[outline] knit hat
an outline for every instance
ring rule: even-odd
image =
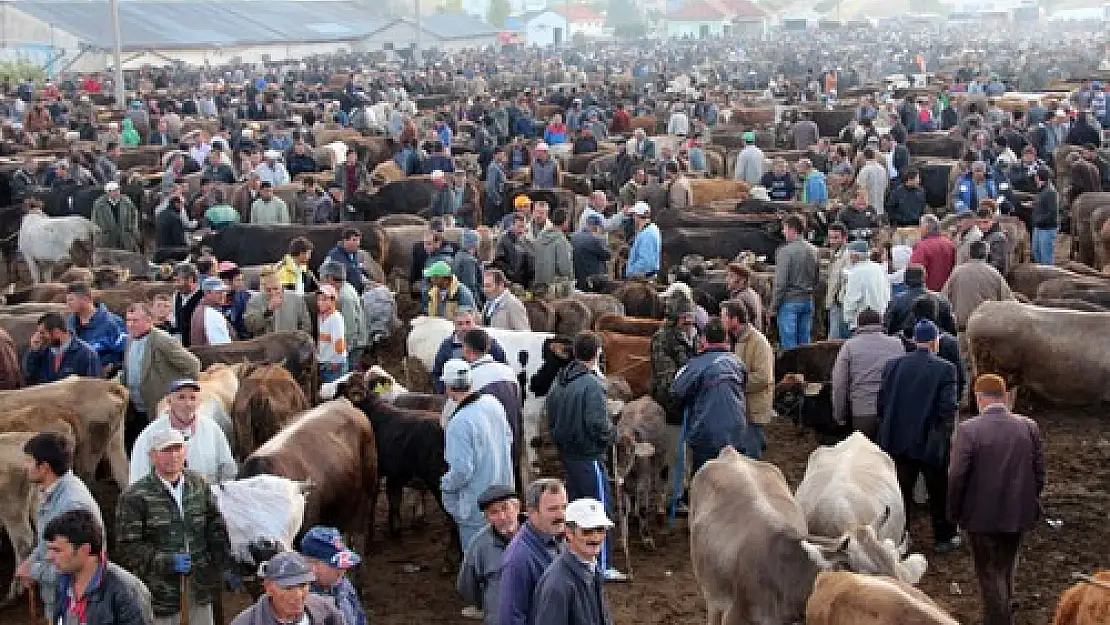
[[[1007,391],[1006,385],[1003,378],[994,374],[983,374],[976,379],[974,385],[974,392],[995,395],[1004,395]]]
[[[927,343],[936,340],[938,336],[938,328],[932,321],[926,320],[922,320],[917,322],[914,328],[914,342],[919,343]]]

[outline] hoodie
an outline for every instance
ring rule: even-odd
[[[539,234],[534,243],[535,271],[534,284],[550,284],[559,280],[574,280],[574,273],[572,259],[572,246],[566,235],[561,231],[554,228],[549,228],[544,230]]]
[[[135,129],[132,120],[129,118],[123,118],[122,123],[121,144],[125,146],[138,146],[141,142],[139,134]]]
[[[603,460],[609,447],[615,439],[615,430],[608,416],[605,391],[600,379],[581,362],[576,360],[560,371],[546,398],[546,406],[550,419],[551,434],[562,458],[568,460]]]

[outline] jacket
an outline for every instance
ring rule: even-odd
[[[154,619],[151,602],[151,594],[147,588],[137,577],[113,562],[102,560],[101,568],[94,578],[96,584],[90,589],[86,589],[85,625],[153,625]],[[72,575],[64,574],[58,577],[57,591],[54,604],[56,608],[49,622],[56,623],[64,619],[67,608],[68,596],[73,580]]]
[[[806,175],[803,182],[802,193],[802,201],[807,204],[822,207],[826,206],[828,199],[828,193],[825,175],[821,171],[813,170]]]
[[[69,331],[74,337],[79,338],[96,352],[102,366],[121,364],[123,356],[123,351],[127,336],[125,324],[119,316],[109,311],[104,304],[99,304],[87,324],[81,325],[76,315],[71,313],[67,318],[67,326]]]
[[[120,376],[121,383],[127,385],[127,374],[131,367],[142,367],[140,390],[142,405],[149,412],[153,412],[161,398],[166,395],[172,381],[183,378],[197,379],[200,369],[200,361],[169,334],[157,328],[152,328],[147,336],[144,353],[140,363],[130,362],[128,358],[124,359]],[[131,339],[127,339],[130,347]]]
[[[892,456],[920,462],[935,468],[944,468],[948,461],[948,446],[957,411],[957,384],[956,367],[926,349],[918,348],[912,352],[891,360],[885,364],[880,388],[876,402],[878,440],[881,448]]]
[[[586,290],[589,277],[608,274],[607,261],[613,256],[606,239],[587,230],[578,230],[571,237],[572,261],[577,289]]]
[[[573,280],[575,276],[572,261],[572,246],[565,233],[554,228],[548,228],[539,234],[533,245],[535,257],[535,274],[533,282],[537,284],[550,284],[562,280]]]
[[[52,348],[46,347],[36,350],[28,348],[23,359],[24,379],[28,385],[32,385],[57,381],[72,375],[97,378],[101,376],[101,366],[98,355],[87,343],[76,337],[71,337],[62,352],[62,358],[57,370],[54,366],[54,354]]]
[[[1008,271],[1010,267],[1010,256],[1011,244],[1009,240],[1009,235],[1004,231],[999,223],[995,222],[983,235],[983,240],[987,243],[988,253],[987,262],[993,266],[1004,276],[1008,275]]]
[[[512,437],[505,412],[499,400],[492,396],[473,393],[460,402],[447,422],[444,432],[445,442],[444,458],[449,467],[440,482],[444,509],[460,524],[479,525],[484,524],[484,516],[478,505],[478,499],[487,488],[494,485],[510,485],[514,483],[511,445]]]
[[[886,212],[891,224],[897,226],[917,226],[921,216],[925,212],[926,204],[925,190],[919,186],[911,188],[905,185],[900,185],[892,191],[886,203]]]
[[[448,360],[462,358],[462,343],[453,332],[440,345],[436,354],[431,373],[435,393],[444,394],[445,386],[441,379],[444,366]],[[495,338],[490,337],[490,347],[489,354],[496,361],[507,365],[507,358],[504,349]]]
[[[763,334],[754,327],[750,327],[746,333],[735,341],[733,352],[744,365],[747,371],[745,393],[748,423],[765,424],[770,423],[774,415],[773,405],[774,391],[774,353],[769,342]]]
[[[186,249],[188,245],[185,233],[185,226],[182,215],[178,210],[166,209],[159,212],[155,217],[155,245],[157,249],[174,248]]]
[[[885,267],[877,263],[868,260],[857,263],[849,270],[844,282],[842,297],[843,311],[843,317],[849,328],[855,328],[858,314],[868,308],[880,313],[886,310],[892,292]]]
[[[767,172],[761,177],[760,184],[767,189],[770,199],[778,201],[788,201],[793,200],[796,189],[796,185],[794,177],[791,173],[787,172],[781,175],[771,172]]]
[[[288,225],[292,223],[290,212],[285,202],[279,196],[275,195],[268,201],[261,197],[255,199],[251,206],[250,213],[250,223],[255,224],[267,224]]]
[[[534,591],[540,578],[562,549],[562,545],[557,538],[543,533],[533,527],[530,522],[525,521],[505,550],[502,560],[500,579],[501,583],[499,603],[497,607],[498,625],[531,625],[534,621],[534,615],[531,610]]]
[[[35,547],[28,557],[31,577],[37,582],[51,588],[58,582],[56,568],[47,558],[47,547],[44,532],[47,524],[56,517],[65,512],[81,509],[91,512],[103,527],[103,522],[99,506],[84,482],[70,470],[59,477],[50,491],[42,494],[41,498],[36,498],[37,502],[34,519],[37,539]]]
[[[536,189],[554,188],[559,185],[561,178],[561,169],[558,162],[555,158],[549,157],[545,160],[535,159],[531,162],[530,171],[530,179],[532,187]]]
[[[843,344],[838,352],[832,372],[831,392],[833,417],[837,423],[846,424],[848,415],[856,417],[875,415],[877,397],[886,363],[906,353],[901,340],[897,337],[885,335],[877,324],[857,327],[854,335]]]
[[[800,236],[794,240],[782,246],[776,251],[775,270],[771,310],[776,311],[784,302],[811,301],[818,282],[818,261],[815,248]]]
[[[938,234],[930,234],[921,239],[913,246],[910,260],[910,264],[921,264],[925,269],[925,285],[932,291],[940,291],[950,275],[955,264],[956,251],[953,243],[945,236]]]
[[[487,302],[482,310],[482,324],[488,327],[522,331],[530,331],[530,321],[523,303],[511,292],[507,288],[501,296]]]
[[[734,354],[722,347],[711,347],[690,359],[683,368],[679,370],[671,389],[671,395],[683,405],[687,416],[687,440],[692,447],[700,447],[718,450],[729,444],[738,449],[743,447],[743,436],[746,425],[746,406],[744,390],[747,380],[747,368]]]
[[[1051,182],[1046,182],[1038,192],[1034,202],[1031,217],[1031,222],[1034,228],[1041,229],[1055,229],[1059,227],[1059,219],[1058,196],[1057,190]]]
[[[537,584],[532,604],[533,620],[534,625],[612,625],[613,621],[603,591],[603,582],[598,565],[592,571],[574,554],[567,550],[552,562]]]
[[[344,320],[345,338],[348,349],[368,346],[367,325],[366,315],[364,311],[361,297],[348,282],[343,282],[338,290],[337,308]]]
[[[352,253],[347,252],[344,248],[342,244],[338,244],[327,254],[327,259],[344,265],[346,269],[346,280],[360,293],[364,290],[365,280],[364,268],[359,251]]]
[[[369,621],[362,607],[357,591],[349,578],[345,576],[340,578],[337,584],[329,588],[325,588],[314,583],[309,585],[310,593],[323,598],[330,602],[341,614],[343,618],[343,625],[368,625]]]
[[[635,236],[631,245],[625,269],[625,277],[641,276],[652,277],[660,270],[662,249],[661,234],[657,225],[653,223],[647,223]]]
[[[188,578],[192,594],[190,598],[194,605],[211,605],[214,593],[221,591],[221,572],[228,559],[230,546],[225,524],[208,484],[200,474],[187,469],[183,473],[182,499],[180,509],[159,476],[152,471],[126,489],[119,497],[116,522],[117,554],[120,564],[141,579],[151,591],[154,614],[161,617],[177,614],[180,609],[180,577],[172,572],[172,555],[186,551],[192,556],[192,571]]]
[[[958,332],[963,332],[972,313],[983,301],[1002,301],[1015,299],[1006,281],[996,269],[983,260],[972,259],[956,267],[940,292],[951,304]]]
[[[907,331],[912,331],[914,321],[912,311],[913,303],[919,298],[926,295],[932,296],[937,303],[937,325],[942,331],[955,335],[957,330],[956,322],[952,312],[952,306],[946,297],[942,294],[933,292],[920,285],[914,286],[908,286],[905,291],[891,299],[887,306],[883,322],[884,332],[891,335],[899,335]]]
[[[277,311],[269,311],[269,295],[263,292],[252,295],[248,302],[244,318],[245,326],[251,338],[277,332],[289,332],[299,330],[312,334],[311,322],[307,308],[302,298],[294,293],[290,292],[282,293],[283,301]]]
[[[956,180],[952,194],[954,211],[958,214],[976,210],[980,200],[989,198],[995,200],[998,196],[998,188],[992,176],[988,174],[985,178],[983,184],[988,198],[979,197],[971,173],[966,173]]]
[[[106,193],[96,200],[93,204],[91,217],[94,224],[98,226],[100,230],[97,236],[97,247],[102,247],[136,252],[140,252],[139,214],[131,199],[122,194],[119,201],[114,209]]]
[[[844,281],[850,260],[850,255],[846,246],[842,246],[839,250],[834,251],[829,267],[826,285],[825,305],[826,309],[831,309],[832,305],[842,303],[841,297],[844,285]]]
[[[307,293],[318,289],[318,281],[315,275],[308,266],[298,267],[295,259],[287,253],[276,267],[277,276],[286,290],[296,290],[296,284],[299,278],[302,283],[303,290]],[[328,259],[340,261],[335,255],[335,248],[329,254]],[[352,278],[348,267],[348,279]],[[341,262],[345,263],[345,258]]]
[[[1010,413],[1003,405],[995,404],[986,408],[982,413],[959,424],[952,449],[948,473],[948,494],[947,507],[949,519],[970,533],[1025,532],[1034,529],[1041,513],[1039,499],[1045,483],[1044,439],[1036,422],[1024,416]]]
[[[734,179],[740,181],[745,181],[752,185],[760,184],[764,172],[765,158],[761,149],[753,145],[748,145],[741,150],[737,158],[735,168]]]
[[[457,580],[456,587],[465,604],[475,606],[484,611],[484,625],[498,625],[498,615],[503,558],[509,541],[498,533],[491,525],[487,524],[474,538],[466,550]]]
[[[343,614],[334,606],[334,602],[323,596],[309,593],[305,600],[305,609],[311,625],[358,625],[345,623]],[[264,595],[255,603],[247,608],[231,621],[231,625],[280,625],[270,606],[270,599]]]
[[[877,209],[884,206],[885,193],[889,182],[889,175],[885,167],[876,161],[867,161],[857,175],[856,184],[867,189],[868,204]]]
[[[431,317],[441,317],[445,319],[453,319],[456,310],[460,307],[475,307],[475,301],[474,296],[469,289],[459,281],[457,277],[452,276],[450,285],[446,288],[446,292],[441,294],[441,289],[434,285],[429,288],[426,295],[427,300],[425,314]]]
[[[457,202],[458,196],[454,188],[445,185],[439,188],[432,194],[429,212],[429,216],[433,216],[455,215],[459,207]]]
[[[213,230],[218,231],[222,230],[230,226],[241,222],[241,218],[238,212],[229,204],[217,204],[208,208],[205,212],[204,217],[206,221]]]
[[[615,439],[615,429],[608,416],[605,390],[598,376],[586,368],[582,362],[573,361],[560,371],[546,398],[546,406],[550,421],[551,435],[562,459],[599,460],[604,459],[610,446]]]

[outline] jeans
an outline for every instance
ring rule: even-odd
[[[777,312],[777,323],[781,348],[784,350],[811,343],[811,338],[813,307],[813,299],[803,301],[783,302]]]
[[[828,311],[828,339],[846,339],[850,338],[850,330],[843,314],[843,308],[841,304],[832,304]]]
[[[1058,232],[1058,228],[1034,228],[1032,234],[1032,252],[1034,263],[1042,265],[1050,265],[1054,264],[1054,252],[1056,237]]]
[[[761,460],[765,442],[764,429],[764,425],[749,422],[746,425],[743,436],[743,454],[747,457],[754,460]]]
[[[348,371],[348,364],[345,362],[339,364],[337,369],[333,370],[329,363],[321,363],[319,366],[321,383],[328,383],[332,382],[346,374]]]

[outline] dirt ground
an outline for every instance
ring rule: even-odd
[[[1057,597],[1069,584],[1069,574],[1107,567],[1110,539],[1107,523],[1110,506],[1110,424],[1100,415],[1031,412],[1041,424],[1048,443],[1048,484],[1043,501],[1048,519],[1063,521],[1057,530],[1042,522],[1024,544],[1018,574],[1019,625],[1043,625],[1050,624]],[[454,590],[454,578],[439,573],[445,546],[442,514],[432,507],[424,527],[408,527],[400,540],[387,539],[380,507],[375,542],[363,566],[362,593],[375,625],[406,625],[418,623],[466,623],[459,615],[462,605]],[[659,537],[656,552],[632,544],[633,582],[606,586],[616,624],[688,625],[704,621],[704,605],[693,576],[688,556],[688,535],[682,522],[674,531]],[[938,557],[932,553],[930,532],[925,509],[916,509],[911,527],[916,549],[924,549],[930,567],[920,587],[964,624],[979,623],[978,591],[967,550]],[[801,480],[807,458],[815,443],[786,422],[769,426],[767,459],[781,467],[792,485]],[[29,624],[25,600],[0,611],[0,624]],[[247,596],[226,594],[225,611],[228,621],[249,602]],[[11,570],[9,546],[0,553],[0,581],[6,581]],[[628,568],[622,554],[617,553],[616,561],[623,570]]]

